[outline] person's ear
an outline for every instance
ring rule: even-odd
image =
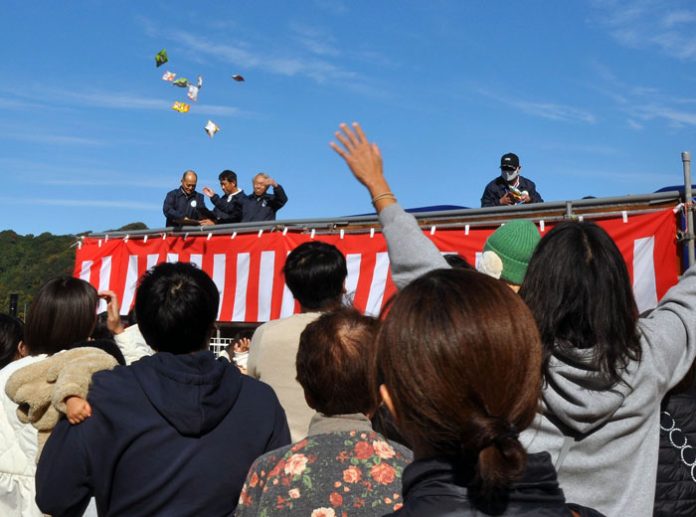
[[[387,387],[385,384],[381,384],[379,388],[381,398],[383,402],[398,424],[398,416],[395,409],[391,396]]]
[[[29,353],[28,348],[22,339],[20,341],[17,346],[17,351],[16,353],[19,359],[27,356]]]

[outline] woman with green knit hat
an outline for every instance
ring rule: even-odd
[[[477,266],[477,270],[488,275],[505,281],[515,292],[519,291],[520,287],[523,282],[529,262],[541,238],[535,225],[529,220],[513,220],[499,227],[486,241],[481,259]]]

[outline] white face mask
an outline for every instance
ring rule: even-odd
[[[515,168],[517,169],[511,170],[501,169],[501,174],[503,178],[504,179],[508,182],[511,182],[515,180],[519,175],[519,168]]]

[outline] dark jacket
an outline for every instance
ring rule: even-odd
[[[236,223],[242,221],[243,206],[247,199],[247,196],[241,190],[231,197],[229,195],[221,196],[215,194],[210,198],[215,208],[213,211],[217,224]]]
[[[244,204],[243,211],[242,222],[270,221],[275,220],[277,211],[285,205],[288,200],[287,196],[282,186],[273,187],[273,194],[264,193],[262,196],[256,196],[253,192],[247,196]]]
[[[693,383],[687,391],[667,396],[663,402],[660,423],[660,445],[657,475],[654,515],[662,517],[692,517],[696,515],[696,384]]]
[[[205,206],[203,194],[195,191],[188,197],[180,187],[167,193],[163,205],[163,212],[166,218],[166,226],[181,226],[180,220],[185,217],[191,219],[198,220],[203,219],[208,211]]]
[[[541,517],[556,516],[571,517],[571,513],[557,480],[556,473],[548,453],[529,454],[526,469],[521,480],[515,482],[510,490],[494,496],[489,503],[476,499],[467,488],[474,476],[474,469],[473,465],[441,458],[415,461],[405,469],[402,477],[404,506],[391,515],[402,517],[411,516],[481,516],[492,515]],[[572,507],[583,516],[602,516],[597,512],[581,507]]]
[[[81,514],[91,495],[95,497],[99,514],[112,516],[191,515],[229,515],[234,511],[248,469],[255,459],[263,453],[290,443],[290,437],[284,412],[270,387],[243,374],[226,360],[216,360],[211,352],[205,351],[177,356],[162,352],[143,358],[129,366],[94,374],[88,397],[94,414],[81,424],[72,426],[64,419],[56,426],[44,449],[36,474],[37,504],[42,511],[55,516]]]
[[[485,207],[500,206],[500,198],[504,196],[510,189],[506,181],[500,176],[487,184],[483,193],[481,200],[481,207]],[[530,203],[540,203],[544,201],[537,191],[534,182],[521,176],[519,178],[519,184],[517,188],[521,191],[527,191],[530,198]]]

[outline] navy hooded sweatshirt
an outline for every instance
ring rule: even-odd
[[[41,511],[55,516],[80,515],[93,494],[100,515],[146,516],[155,515],[230,515],[235,509],[248,469],[256,458],[266,452],[291,443],[285,414],[270,386],[241,374],[237,368],[224,360],[216,360],[210,351],[182,355],[160,353],[143,358],[129,366],[94,374],[88,397],[93,413],[84,423],[72,426],[64,419],[56,426],[42,453],[36,473],[37,503]]]

